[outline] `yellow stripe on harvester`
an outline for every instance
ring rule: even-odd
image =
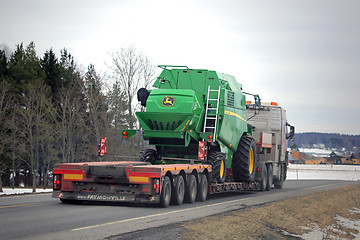
[[[239,118],[244,121],[246,122],[246,120],[239,115],[233,112],[231,112],[226,110],[223,112],[227,115],[233,116]]]
[[[64,180],[71,180],[69,179],[74,180],[83,180],[83,174],[64,174]]]
[[[145,177],[133,176],[129,176],[129,182],[132,183],[149,183],[149,177]]]

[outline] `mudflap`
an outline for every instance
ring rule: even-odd
[[[262,174],[264,167],[266,170],[266,167],[265,162],[261,161],[257,161],[257,165],[256,165],[257,167],[255,177],[255,181],[260,182],[262,179]]]

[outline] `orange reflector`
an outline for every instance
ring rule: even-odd
[[[83,180],[83,174],[64,174],[64,180]]]
[[[246,104],[251,104],[251,101],[246,101]]]
[[[149,177],[143,177],[133,176],[129,176],[129,182],[132,183],[149,183]]]
[[[271,102],[271,105],[276,106],[278,106],[278,103],[276,102]]]

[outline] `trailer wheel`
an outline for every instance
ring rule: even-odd
[[[198,190],[197,195],[197,201],[203,202],[206,201],[207,196],[208,192],[208,183],[207,176],[204,174],[200,174],[200,182],[197,189]]]
[[[152,149],[148,149],[140,151],[140,154],[139,161],[144,162],[151,162],[149,163],[154,164],[157,158],[157,154],[156,150]]]
[[[226,157],[224,153],[216,151],[212,152],[210,152],[208,156],[208,161],[212,166],[212,180],[216,182],[221,183],[225,182],[226,174]]]
[[[160,206],[164,208],[168,207],[170,203],[171,197],[171,182],[169,177],[167,176],[165,176],[163,183],[160,199]]]
[[[171,203],[176,205],[180,205],[182,204],[184,200],[185,188],[185,184],[184,179],[182,175],[178,175],[176,178],[176,182],[174,187],[172,190]]]
[[[273,169],[272,164],[268,164],[266,165],[267,171],[267,178],[266,191],[270,191],[271,188],[273,184]]]
[[[265,165],[262,169],[262,175],[260,185],[260,191],[263,192],[266,190],[267,184],[267,169]]]
[[[235,181],[239,181],[250,182],[254,180],[256,171],[256,146],[255,142],[253,138],[246,136],[242,136],[240,140],[237,151],[234,153],[234,157],[232,162],[232,166],[233,174]]]
[[[185,196],[185,200],[187,203],[191,203],[195,202],[197,194],[197,181],[195,175],[191,174],[186,188]]]

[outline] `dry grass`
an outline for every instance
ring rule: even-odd
[[[311,228],[316,224],[320,227],[323,232],[323,239],[327,239],[331,235],[352,239],[351,233],[358,233],[358,231],[338,225],[335,218],[338,214],[343,217],[356,220],[360,219],[360,214],[350,214],[350,210],[356,208],[360,208],[360,184],[359,184],[316,193],[274,202],[257,207],[251,207],[223,214],[192,221],[184,224],[184,228],[187,230],[182,239],[289,239],[289,235],[284,235],[283,230],[289,233],[300,235],[308,231],[300,227],[305,226]],[[340,229],[344,233],[334,232],[334,228]]]

